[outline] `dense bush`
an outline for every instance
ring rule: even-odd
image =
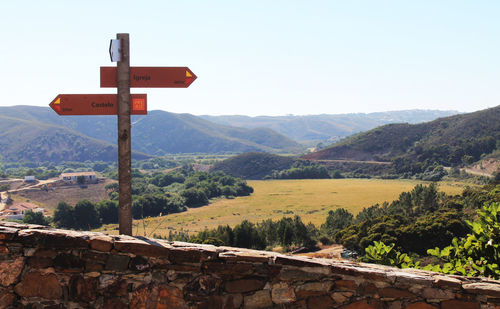
[[[256,224],[250,222],[245,220],[233,228],[226,225],[211,230],[207,230],[200,232],[196,235],[190,237],[183,233],[170,234],[168,239],[222,245],[237,247],[259,249],[272,248],[277,246],[281,246],[285,249],[296,248],[303,248],[312,249],[316,247],[318,232],[316,228],[311,224],[305,225],[298,215],[293,218],[289,218],[285,217],[278,221],[266,220]]]
[[[25,212],[22,222],[23,221],[24,223],[33,224],[44,225],[49,226],[50,222],[49,218],[45,217],[42,212],[34,212],[30,210],[29,210]]]

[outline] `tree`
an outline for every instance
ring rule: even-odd
[[[48,225],[49,225],[49,220],[47,220],[41,212],[34,212],[30,210],[28,210],[25,214],[22,221],[25,223],[31,224]]]
[[[484,205],[478,212],[478,218],[474,222],[466,221],[472,231],[466,238],[453,238],[452,245],[441,249],[437,248],[428,250],[428,254],[438,257],[444,264],[428,265],[424,269],[442,272],[449,274],[455,274],[492,277],[496,279],[500,279],[500,202]]]
[[[347,227],[352,224],[353,220],[353,215],[343,208],[339,208],[334,211],[332,210],[329,211],[328,216],[325,223],[321,226],[321,230],[330,236],[334,236],[335,233]]]
[[[54,212],[53,221],[56,226],[56,227],[67,228],[74,228],[75,223],[74,218],[74,210],[71,206],[64,202],[60,202]]]
[[[186,202],[187,207],[196,207],[208,204],[208,199],[205,193],[202,191],[198,189],[194,188],[190,188],[184,190],[180,192],[180,195],[185,198]]]
[[[103,224],[117,223],[118,221],[118,204],[116,201],[105,200],[98,202],[96,205],[96,209]]]
[[[74,210],[74,214],[75,228],[85,230],[89,230],[93,228],[99,227],[100,225],[99,215],[95,208],[95,205],[91,202],[87,200],[80,200],[75,206]]]

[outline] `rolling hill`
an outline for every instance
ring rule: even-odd
[[[472,113],[451,116],[420,124],[389,124],[361,133],[320,151],[306,155],[303,159],[320,160],[348,160],[371,161],[393,161],[397,172],[408,172],[415,173],[434,164],[439,164],[447,166],[456,166],[468,164],[478,161],[483,156],[491,153],[500,147],[500,106]]]
[[[104,141],[91,138],[73,130],[59,126],[40,122],[30,119],[27,120],[23,119],[0,116],[0,146],[2,159],[6,161],[48,161],[52,162],[69,161],[83,161],[87,160],[104,161],[116,161],[117,155],[117,147],[110,143]],[[134,152],[133,157],[137,159],[143,159],[151,157],[145,154]]]
[[[295,116],[291,115],[285,116],[261,116],[253,117],[238,115],[216,116],[210,116],[204,115],[199,117],[220,124],[248,128],[265,127],[274,130],[294,140],[302,142],[309,141],[337,141],[342,138],[352,134],[368,130],[384,124],[405,122],[410,123],[418,123],[433,120],[437,118],[451,115],[459,113],[455,111],[422,110],[408,110],[404,111],[395,111],[371,113],[344,114],[330,115],[326,114],[316,115]]]
[[[281,170],[290,168],[297,159],[292,157],[265,153],[251,152],[234,156],[217,163],[211,168],[211,171],[222,171],[229,175],[246,179],[261,179],[265,176],[269,175],[273,170]]]
[[[78,161],[93,160],[116,161],[116,116],[58,116],[49,108],[29,106],[14,106],[12,107],[0,107],[1,122],[0,144],[4,160],[15,161],[50,161],[73,160]],[[303,148],[298,143],[270,129],[262,128],[249,129],[232,127],[213,123],[189,114],[177,114],[160,111],[152,111],[146,116],[132,116],[132,149],[143,154],[136,153],[136,158],[144,158],[148,155],[161,155],[169,153],[238,153],[250,151],[260,151],[282,153],[299,153]]]

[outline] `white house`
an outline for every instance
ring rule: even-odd
[[[35,182],[36,178],[35,180],[35,176],[31,176],[31,175],[29,176],[25,176],[24,181],[27,182]]]

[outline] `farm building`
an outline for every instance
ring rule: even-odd
[[[2,212],[2,217],[6,219],[14,219],[21,220],[25,217],[24,216],[27,211],[39,212],[44,213],[45,209],[41,208],[37,205],[25,202],[21,202],[19,203],[15,203],[11,205],[6,209]]]
[[[36,181],[35,176],[25,176],[24,181],[27,182],[34,182]]]
[[[60,175],[60,179],[64,181],[64,182],[77,184],[78,183],[97,183],[98,179],[96,173],[94,172],[77,172],[73,173],[63,173]]]

